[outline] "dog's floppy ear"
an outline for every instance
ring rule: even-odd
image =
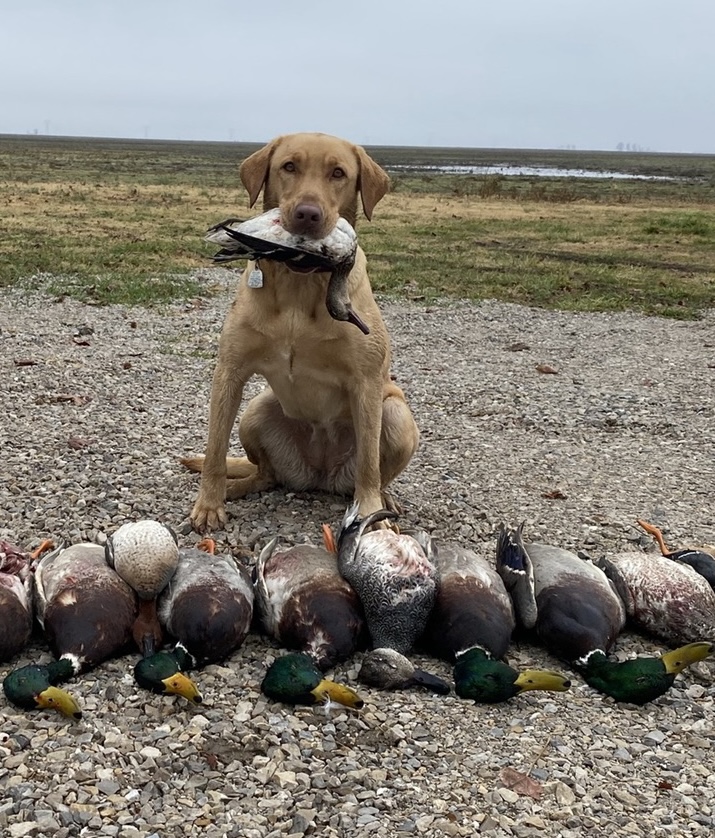
[[[253,207],[267,179],[271,158],[280,138],[277,138],[245,159],[241,164],[239,170],[239,176],[249,195],[250,202],[249,206]]]
[[[373,210],[376,204],[382,199],[389,189],[390,180],[387,174],[365,151],[362,147],[356,146],[360,169],[358,185],[361,195],[363,210],[367,219],[371,220]]]

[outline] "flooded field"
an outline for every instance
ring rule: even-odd
[[[408,174],[484,175],[519,176],[531,176],[551,178],[586,178],[628,180],[634,179],[647,180],[674,180],[673,176],[657,175],[595,169],[567,168],[548,166],[490,165],[424,165],[418,166],[406,164],[392,164],[385,167],[392,174]]]

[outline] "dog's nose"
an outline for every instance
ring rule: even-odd
[[[317,233],[320,229],[323,223],[324,218],[322,209],[317,205],[306,203],[301,203],[295,207],[292,216],[292,232],[296,234],[305,234]]]

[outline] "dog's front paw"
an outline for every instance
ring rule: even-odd
[[[212,503],[208,503],[199,497],[194,505],[190,515],[191,524],[197,532],[203,533],[209,531],[224,529],[226,524],[227,519],[224,502]]]
[[[365,518],[374,513],[384,509],[394,512],[388,505],[383,503],[383,497],[377,495],[359,502],[359,514],[361,518]],[[394,516],[390,516],[377,521],[370,525],[370,529],[391,529],[399,534],[399,527]]]

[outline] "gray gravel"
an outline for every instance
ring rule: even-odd
[[[709,836],[715,826],[713,662],[693,667],[664,698],[642,708],[616,704],[589,689],[578,677],[567,694],[530,693],[498,707],[477,707],[456,698],[413,693],[385,694],[360,688],[367,707],[359,714],[288,708],[265,701],[258,688],[266,666],[279,651],[253,634],[232,658],[197,675],[206,701],[200,708],[138,691],[131,680],[131,656],[106,663],[70,686],[84,708],[83,722],[70,725],[56,715],[19,713],[0,699],[0,836],[106,836],[122,838],[325,836]],[[681,323],[629,314],[576,315],[488,302],[437,306],[386,303],[382,306],[395,344],[394,374],[404,387],[422,431],[422,447],[394,488],[408,521],[492,555],[494,526],[527,519],[527,536],[598,554],[648,543],[632,525],[638,516],[662,525],[670,545],[715,541],[715,311],[696,322]],[[215,296],[157,311],[116,306],[103,308],[5,290],[0,305],[4,414],[0,427],[2,463],[0,534],[30,549],[43,537],[98,541],[126,520],[152,516],[175,525],[185,546],[197,540],[186,520],[198,482],[179,468],[178,455],[203,451],[213,357],[233,278],[229,271],[201,272]],[[229,525],[218,537],[220,546],[250,561],[252,549],[277,533],[285,543],[320,539],[320,523],[340,519],[346,499],[276,491],[229,506]],[[564,668],[536,646],[517,645],[511,657],[516,664]],[[662,648],[649,639],[629,632],[619,640],[619,656]],[[40,639],[12,665],[49,657]],[[420,664],[449,679],[449,666],[419,657]],[[531,789],[512,788],[514,773],[528,774]],[[354,683],[357,659],[335,674]]]

